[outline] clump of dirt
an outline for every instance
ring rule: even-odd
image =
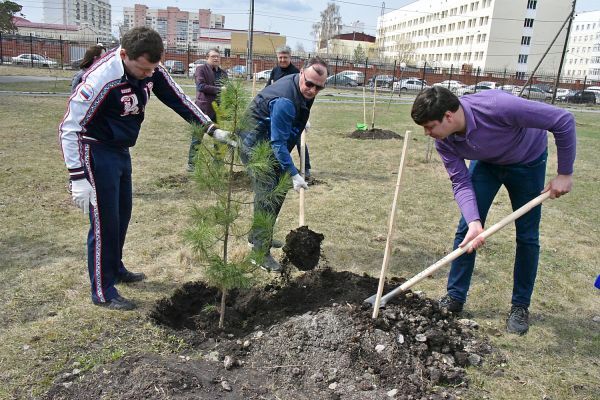
[[[360,139],[404,139],[401,135],[389,130],[385,130],[377,128],[365,130],[356,130],[348,135],[349,138]]]
[[[399,399],[457,399],[468,384],[465,367],[469,365],[478,366],[493,353],[491,347],[476,334],[478,327],[474,321],[458,319],[421,294],[408,291],[388,302],[377,321],[371,318],[372,309],[363,305],[363,300],[377,290],[377,279],[323,268],[306,273],[284,286],[273,285],[230,293],[225,332],[209,331],[198,328],[213,323],[212,316],[199,312],[206,301],[213,302],[216,291],[199,283],[187,285],[170,298],[161,300],[151,314],[152,319],[177,329],[170,333],[184,339],[195,351],[192,358],[184,354],[163,356],[151,355],[134,355],[74,377],[72,373],[62,374],[45,399],[106,398],[135,400],[148,398],[195,399],[341,399],[356,400],[394,398]],[[391,282],[396,286],[401,280]]]
[[[292,264],[302,271],[307,271],[312,270],[318,265],[321,252],[321,243],[324,239],[324,235],[313,231],[306,226],[302,226],[297,229],[293,230],[286,235],[286,241],[283,250],[285,254],[284,264]]]

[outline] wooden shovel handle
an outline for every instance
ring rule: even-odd
[[[300,154],[300,164],[301,168],[300,173],[303,178],[305,178],[305,159],[306,153],[305,155],[306,143],[306,132],[305,130],[301,133]],[[304,188],[300,188],[299,193],[299,225],[300,227],[305,225],[305,192]]]
[[[384,296],[386,299],[393,298],[401,292],[406,290],[457,258],[469,250],[476,238],[463,247],[458,248],[427,268]],[[481,233],[477,236],[486,238],[494,234],[508,224],[514,221],[534,208],[550,197],[550,191],[547,191],[527,203]]]

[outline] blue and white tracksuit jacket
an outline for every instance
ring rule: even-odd
[[[152,93],[189,122],[204,125],[210,135],[216,127],[173,80],[162,65],[158,66],[151,77],[140,80],[128,76],[124,69],[119,48],[107,53],[87,70],[69,101],[66,113],[59,127],[59,138],[64,158],[71,180],[88,179],[96,194],[97,207],[90,206],[90,230],[88,236],[88,266],[92,289],[92,300],[97,303],[109,301],[118,296],[115,285],[121,275],[127,272],[122,261],[122,251],[131,214],[132,197],[130,147],[135,145],[144,116],[145,107]]]

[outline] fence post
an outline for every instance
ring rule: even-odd
[[[61,69],[64,69],[64,57],[63,46],[62,35],[59,36],[60,49],[61,65]]]
[[[448,88],[450,91],[450,86],[453,74],[453,64],[451,64],[449,77]]]
[[[337,84],[337,79],[338,63],[339,57],[340,56],[336,55],[335,64],[334,85],[335,87]]]
[[[503,75],[502,86],[505,86],[506,78],[506,73],[507,71],[505,67]]]
[[[427,62],[424,62],[422,74],[421,85],[421,90],[423,90],[424,83],[425,77],[425,73],[427,65]]]
[[[0,30],[0,65],[4,64],[3,63],[3,42],[2,33]]]
[[[474,91],[477,92],[477,85],[479,81],[480,73],[480,67],[477,67],[476,78]]]
[[[397,60],[394,60],[393,68],[392,73],[392,80],[390,89],[391,89],[393,93],[393,86],[395,79],[396,70]]]
[[[584,76],[583,89],[584,90],[586,89],[587,81],[587,76],[588,75]]]
[[[33,36],[31,32],[29,36],[30,40],[30,54],[33,54]],[[33,57],[31,57],[30,60],[30,64],[33,69]]]

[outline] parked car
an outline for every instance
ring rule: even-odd
[[[566,101],[566,97],[574,92],[573,90],[561,88],[558,88],[556,91],[556,100],[561,101]]]
[[[344,75],[349,77],[355,81],[360,85],[363,85],[365,78],[365,77],[364,73],[360,71],[350,70],[345,70],[340,72],[336,75]]]
[[[33,66],[39,67],[56,68],[59,64],[55,61],[40,55],[36,54],[21,54],[15,57],[12,57],[12,63],[17,65],[21,65],[30,66],[33,62]]]
[[[177,60],[167,60],[164,62],[164,66],[170,74],[184,74],[185,72],[184,62]]]
[[[592,91],[576,91],[566,96],[565,101],[569,103],[582,104],[596,104],[596,94]]]
[[[490,86],[482,82],[476,85],[472,85],[457,89],[456,95],[457,94],[459,96],[466,95],[478,92],[485,90],[488,90],[495,89]]]
[[[265,81],[269,79],[271,71],[273,70],[269,69],[268,70],[264,70],[256,73],[254,73],[254,80],[258,81],[265,80]]]
[[[425,80],[417,78],[410,78],[406,79],[403,79],[400,81],[394,83],[393,91],[400,91],[417,90],[419,91],[424,89],[430,87]]]
[[[554,87],[552,84],[548,83],[538,83],[536,84],[532,84],[531,86],[535,88],[538,88],[545,92],[552,93],[554,89]]]
[[[392,87],[392,83],[394,79],[393,76],[389,75],[376,75],[369,80],[369,85],[372,89],[373,88],[375,83],[376,83],[377,87],[387,88],[391,88]]]
[[[521,88],[521,86],[509,84],[505,84],[496,88],[512,94],[516,90],[520,90]]]
[[[552,99],[552,93],[547,92],[537,87],[529,86],[522,91],[522,94],[520,88],[513,91],[513,95],[514,94],[518,96],[520,92],[520,96],[527,99],[534,99],[547,101]]]
[[[188,74],[189,76],[193,76],[197,67],[197,66],[208,63],[207,62],[207,61],[203,59],[198,59],[188,65]]]
[[[457,80],[447,80],[437,83],[435,83],[434,86],[439,86],[444,87],[454,92],[458,89],[462,87],[467,86],[461,82]]]
[[[338,73],[327,78],[326,83],[327,86],[338,86],[355,87],[359,85],[357,81],[346,75],[342,75]]]
[[[237,65],[227,69],[227,73],[229,78],[240,78],[246,76],[246,66],[244,65]]]

